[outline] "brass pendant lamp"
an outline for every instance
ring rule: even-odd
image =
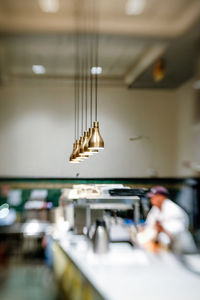
[[[81,148],[83,141],[83,137],[81,136],[78,140],[77,138],[76,145],[76,150],[75,155],[77,160],[81,162],[82,161],[84,161],[85,157],[86,156],[82,156],[81,153]],[[78,129],[79,127],[79,120],[78,122]],[[78,110],[78,116],[79,114],[79,109]],[[79,105],[77,106],[79,107]]]
[[[80,142],[78,136],[79,138],[79,95],[80,91],[79,87],[80,83],[80,68],[79,47],[80,39],[78,29],[77,27],[76,36],[76,49],[75,66],[74,85],[74,91],[75,107],[74,111],[75,113],[74,117],[75,121],[75,141],[72,153],[70,156],[69,162],[72,163],[79,163],[83,160],[80,156]],[[78,20],[78,14],[76,10],[76,17]]]
[[[76,141],[73,145],[73,151],[71,155],[70,154],[70,158],[69,162],[72,163],[79,163],[80,162],[76,157],[76,152],[74,151],[78,150],[75,148],[77,148],[77,144]]]
[[[99,123],[97,120],[97,105],[98,85],[98,72],[96,71],[94,75],[91,73],[91,79],[93,82],[93,76],[94,76],[95,86],[95,121],[93,122],[93,126],[92,131],[90,128],[90,134],[88,146],[89,149],[95,151],[102,149],[104,149],[104,141],[100,133],[99,128]],[[93,33],[92,38],[92,46],[94,45],[93,49],[95,49],[95,60],[96,70],[97,70],[98,64],[98,38],[97,25],[96,28],[96,32],[95,36]],[[97,14],[97,7],[95,7],[95,11],[93,15],[96,21],[98,19]],[[93,55],[91,55],[92,58],[91,61],[93,65]],[[91,64],[91,70],[93,66]]]
[[[90,156],[94,154],[94,153],[95,152],[90,149],[88,149],[89,137],[90,135],[88,131],[87,130],[87,123],[88,105],[88,76],[90,68],[89,63],[88,56],[89,58],[89,41],[88,36],[90,35],[87,35],[86,38],[86,43],[85,41],[86,49],[86,59],[85,63],[86,67],[85,84],[85,128],[84,135],[83,150],[85,154],[86,155]]]
[[[77,159],[77,150],[78,152],[77,143],[77,111],[78,89],[77,91],[78,85],[78,65],[78,34],[77,32],[77,36],[76,43],[77,41],[76,49],[77,53],[75,61],[75,66],[74,83],[74,121],[75,125],[74,127],[75,131],[74,135],[75,137],[75,141],[73,145],[73,149],[72,154],[71,154],[69,159],[69,163],[80,163],[80,160]]]
[[[85,74],[86,68],[85,55],[84,51],[82,51],[82,56],[81,77],[81,131],[82,135],[80,139],[80,150],[79,157],[81,157],[83,159],[88,159],[89,156],[85,154],[84,148],[85,146],[85,139],[83,130],[84,124],[84,99],[86,95],[85,96],[86,84],[85,86],[86,78],[87,74]],[[83,35],[82,43],[84,44],[85,40]],[[82,49],[84,50],[86,49]],[[87,114],[87,111],[86,112]]]
[[[84,87],[84,71],[83,58],[83,54],[80,50],[79,43],[80,45],[80,35],[78,35],[78,51],[77,49],[78,55],[78,68],[77,66],[78,71],[78,75],[77,94],[77,104],[78,110],[77,127],[78,131],[77,134],[77,138],[79,135],[79,122],[80,112],[81,114],[81,130],[83,135],[83,107]],[[83,141],[84,139],[82,135],[76,142],[76,149],[75,153],[76,159],[77,161],[81,162],[88,158],[88,156],[83,153]],[[81,102],[81,112],[80,109],[80,100]]]
[[[82,68],[81,72],[82,72],[81,76],[82,80],[81,85],[81,105],[82,103],[81,108],[81,130],[82,136],[80,138],[80,157],[85,158],[87,158],[84,152],[84,144],[83,127],[83,122],[84,124],[83,116],[83,112],[84,96],[84,65],[83,56],[82,58]]]
[[[104,149],[104,142],[102,137],[101,136],[99,129],[99,123],[98,121],[94,121],[93,125],[92,132],[89,142],[89,146],[88,148],[92,150],[99,150]]]
[[[75,96],[75,142],[73,145],[73,150],[70,156],[69,163],[79,163],[86,159],[92,155],[99,152],[99,150],[104,148],[104,142],[100,133],[99,128],[99,123],[97,120],[97,96],[98,80],[98,76],[97,71],[95,74],[91,71],[95,63],[97,69],[98,65],[98,34],[93,33],[95,25],[93,26],[97,19],[97,9],[94,3],[96,0],[93,1],[91,18],[92,22],[91,28],[91,35],[88,34],[86,29],[84,35],[82,31],[82,39],[81,44],[86,46],[80,51],[80,36],[78,28],[78,20],[80,17],[80,11],[78,12],[81,6],[80,1],[75,2],[77,6],[76,17],[77,24],[76,45],[75,76],[74,78]],[[90,105],[91,127],[87,131],[87,121],[88,109],[87,105],[88,97],[88,78],[90,78]],[[93,123],[93,99],[95,99],[94,104],[95,119]],[[82,9],[81,14],[82,12],[83,17],[87,20],[86,12]],[[84,106],[85,108],[85,126],[83,126],[84,122]],[[81,119],[81,129],[80,127],[79,118]],[[93,60],[94,54],[95,52],[95,62]],[[80,131],[82,135],[80,138]],[[89,55],[90,57],[90,64],[89,61]],[[80,102],[81,104],[81,111],[80,108]],[[90,37],[90,42],[88,38],[88,37]],[[94,98],[92,97],[94,92]],[[85,106],[83,105],[85,100]],[[82,128],[85,127],[85,130]]]
[[[76,161],[81,162],[85,159],[80,155],[81,149],[81,137],[79,135],[80,124],[79,120],[80,114],[80,65],[79,56],[78,58],[78,73],[77,78],[78,76],[77,85],[77,132],[76,147],[74,153],[74,154]]]
[[[83,158],[83,159],[85,158],[84,149],[83,143],[84,139],[83,134],[83,106],[84,90],[84,72],[83,74],[84,66],[82,61],[82,68],[81,89],[81,105],[82,103],[81,108],[81,130],[82,136],[80,138],[80,151],[79,156]]]
[[[76,148],[74,154],[76,158],[76,160],[80,162],[84,160],[85,159],[81,157],[80,154],[80,149],[81,145],[80,140],[81,139],[76,140]]]

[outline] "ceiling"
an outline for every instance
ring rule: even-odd
[[[14,35],[2,36],[0,40],[0,49],[1,61],[0,66],[2,79],[7,80],[19,78],[23,79],[27,78],[31,79],[37,76],[32,71],[32,65],[43,65],[46,69],[46,74],[40,76],[40,78],[51,78],[68,80],[73,79],[75,66],[75,37],[73,34],[63,35]],[[157,41],[135,38],[134,37],[110,35],[101,35],[99,43],[99,64],[102,68],[101,80],[119,83],[125,84],[125,78],[128,79],[127,84],[132,83],[132,73],[135,68],[143,58],[147,58],[147,65],[151,62],[152,57],[156,57],[165,50],[167,44],[166,41]],[[139,72],[146,67],[145,64]]]
[[[198,23],[186,34],[178,38],[169,44],[165,51],[161,57],[163,61],[164,65],[164,77],[161,81],[157,82],[153,75],[155,63],[154,61],[133,80],[129,86],[131,88],[141,89],[142,88],[150,88],[155,89],[162,88],[176,88],[194,76],[198,73],[198,64],[200,49],[200,23]]]
[[[125,6],[128,0],[100,0],[99,5],[100,20],[99,27],[100,32],[99,55],[99,63],[103,70],[101,80],[124,84],[132,88],[156,87],[155,82],[151,81],[152,64],[160,57],[166,56],[171,63],[170,68],[178,68],[178,64],[183,64],[183,60],[189,61],[194,52],[194,41],[198,40],[197,28],[200,15],[200,0],[147,0],[144,11],[139,15],[126,15]],[[60,0],[60,10],[56,13],[44,13],[39,6],[39,0],[0,0],[0,70],[2,83],[15,78],[36,78],[32,71],[32,65],[37,64],[45,65],[46,74],[39,77],[57,79],[72,79],[74,74],[75,38],[74,3],[80,3],[80,0]],[[83,21],[79,15],[79,27],[81,28]],[[168,82],[157,87],[171,86]],[[190,68],[185,68],[186,73],[191,72]],[[181,56],[184,52],[184,59],[176,59]],[[85,0],[85,4],[90,4],[91,0]],[[188,40],[192,48],[183,46],[188,44]],[[177,81],[185,80],[186,76],[182,76],[181,80]],[[184,71],[176,76],[178,79]],[[191,34],[195,29],[195,35]],[[189,59],[188,53],[192,54]],[[185,51],[180,51],[184,47]],[[175,58],[178,63],[174,63]]]
[[[140,15],[128,15],[124,12],[128,0],[100,0],[98,4],[100,19],[100,31],[104,33],[115,34],[128,34],[149,36],[174,37],[184,33],[187,29],[193,25],[200,15],[200,0],[146,0],[144,10]],[[61,8],[55,13],[46,13],[41,10],[39,3],[40,0],[0,0],[0,31],[10,33],[37,33],[35,32],[65,33],[74,31],[75,27],[74,16],[74,4],[78,3],[81,7],[85,4],[88,8],[94,0],[58,0]],[[80,28],[82,23],[80,17]]]

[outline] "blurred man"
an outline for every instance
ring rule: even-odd
[[[146,195],[150,198],[150,200],[152,207],[147,216],[146,223],[147,228],[152,228],[156,234],[156,237],[154,237],[157,241],[165,244],[170,244],[172,248],[175,252],[194,252],[196,249],[192,236],[188,230],[189,222],[188,216],[184,210],[168,198],[169,192],[165,187],[157,186],[152,188],[150,192]]]

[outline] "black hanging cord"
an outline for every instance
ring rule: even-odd
[[[97,121],[97,103],[98,87],[98,76],[97,72],[98,68],[98,33],[96,33],[95,36],[95,65],[96,69],[95,78],[95,121]]]
[[[97,4],[97,0],[94,0],[94,19],[96,27],[96,32],[94,36],[95,41],[94,39],[95,62],[96,71],[95,74],[95,121],[97,121],[97,104],[98,86],[98,76],[97,72],[98,68],[98,55],[99,39],[98,26],[99,20],[99,16]]]
[[[88,60],[89,50],[88,30],[88,24],[87,19],[88,21],[88,14],[87,3],[85,0],[85,15],[84,13],[85,21],[85,130],[87,130],[87,125],[88,127],[87,120],[87,116],[88,96],[88,74],[89,64]]]
[[[92,72],[92,68],[94,67],[94,53],[95,49],[94,38],[95,20],[95,6],[94,1],[96,0],[90,0],[91,5],[90,8],[90,26],[91,24],[90,32],[91,30],[90,37],[90,113],[91,129],[93,125],[93,91],[94,93],[93,86],[94,81],[93,83],[94,76]]]
[[[79,41],[78,30],[76,33],[76,37],[75,48],[76,46],[75,55],[75,65],[74,82],[74,110],[75,108],[74,112],[75,130],[75,141],[77,138],[77,101],[78,93],[77,89],[78,85],[78,42],[79,44],[78,39]]]
[[[75,122],[74,131],[74,137],[76,141],[76,133],[77,135],[76,128],[76,110],[77,94],[77,61],[75,58],[75,66],[74,81],[74,124]]]
[[[88,93],[88,36],[86,36],[86,53],[85,64],[86,68],[85,75],[85,130],[87,130],[87,109]]]
[[[78,69],[77,78],[77,139],[79,139],[79,108],[80,92],[80,35],[78,32],[78,41],[77,54],[78,52],[77,59],[77,71]]]
[[[93,124],[92,125],[93,118],[92,114],[93,110],[93,76],[92,72],[93,62],[93,35],[91,32],[90,37],[90,116],[91,128]]]
[[[81,132],[83,136],[83,130],[84,118],[83,120],[84,116],[83,114],[84,112],[84,70],[85,66],[83,65],[85,65],[84,60],[84,55],[82,55],[81,70]],[[82,38],[82,42],[84,42],[84,35]]]
[[[87,74],[87,64],[86,57],[87,51],[87,46],[86,41],[87,43],[86,32],[86,10],[87,4],[86,6],[86,1],[83,1],[82,8],[82,17],[83,21],[82,24],[82,82],[81,89],[82,95],[81,93],[82,107],[82,135],[84,135],[84,101],[87,102],[87,78],[86,80]],[[87,113],[87,109],[86,111],[85,118],[87,123],[87,116],[86,118]],[[87,124],[86,122],[86,126],[85,131],[87,128]]]
[[[78,3],[76,0],[75,5],[75,12],[74,10],[75,16],[75,25],[76,29],[75,36],[75,64],[74,83],[74,107],[75,111],[74,112],[75,130],[75,140],[78,139],[79,131],[79,74],[79,39],[78,20],[79,18],[78,13]]]

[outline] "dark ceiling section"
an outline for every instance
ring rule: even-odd
[[[170,89],[177,88],[194,75],[195,69],[195,63],[200,53],[199,49],[200,41],[200,23],[198,23],[192,30],[180,38],[176,40],[170,42],[169,47],[161,58],[163,59],[165,68],[165,76],[161,81],[157,82],[154,79],[153,75],[153,71],[154,63],[128,87],[130,88],[139,89],[143,88],[150,89]]]

